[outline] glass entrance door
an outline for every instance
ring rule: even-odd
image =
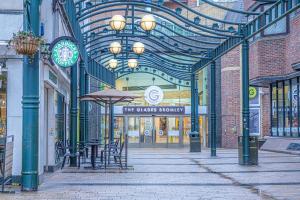
[[[152,145],[154,143],[153,130],[153,117],[141,117],[140,122],[140,143],[141,145],[145,144],[148,145]]]

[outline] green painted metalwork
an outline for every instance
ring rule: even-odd
[[[250,164],[249,161],[249,123],[250,119],[249,102],[249,42],[245,39],[242,44],[241,51],[242,59],[241,64],[242,62],[241,71],[242,76],[241,74],[242,98],[242,123],[243,143],[243,163],[246,165]]]
[[[39,142],[39,55],[37,52],[32,59],[27,56],[24,56],[23,65],[23,97],[22,104],[23,112],[22,121],[23,119],[22,128],[23,133],[22,138],[22,179],[21,181],[22,191],[37,191],[39,182],[38,179],[38,154],[39,150],[38,146]],[[30,2],[26,1],[24,5],[24,31],[32,31],[35,35],[39,36],[39,10],[40,0],[31,0]]]
[[[198,86],[197,77],[195,73],[194,72],[191,76],[191,131],[195,131],[199,132],[198,121],[199,121],[198,114],[198,107],[199,103],[198,98]]]
[[[217,140],[216,133],[216,65],[215,61],[213,61],[211,62],[210,71],[210,133],[211,131],[210,138],[211,156],[216,156],[216,138]]]
[[[66,1],[66,2],[63,6],[63,10],[65,15],[68,19],[69,25],[73,31],[73,35],[76,39],[78,41],[80,53],[82,58],[87,59],[89,59],[86,52],[86,47],[85,49],[83,34],[82,34],[80,26],[76,16],[76,7],[74,1]],[[87,72],[93,76],[95,78],[100,81],[102,81],[108,84],[109,85],[113,85],[114,83],[114,77],[113,73],[100,64],[92,60],[92,61],[88,62],[89,67],[87,68]]]
[[[77,64],[71,67],[71,101],[70,122],[70,147],[71,145],[70,153],[74,155],[76,154],[77,146],[77,118],[78,113],[77,92],[77,67],[78,69]],[[77,158],[75,157],[71,157],[70,160],[70,166],[75,167],[77,164]]]
[[[84,123],[85,132],[84,130],[85,134],[85,142],[88,142],[89,140],[89,126],[88,128],[89,118],[88,114],[89,108],[89,104],[88,102],[84,102],[84,107],[85,107],[84,111],[85,125]],[[89,74],[87,73],[86,72],[84,77],[85,85],[85,94],[88,94],[89,92],[89,83],[90,85],[89,78]]]
[[[211,52],[211,59],[206,59],[198,61],[193,67],[193,71],[197,71],[207,66],[212,61],[210,60],[215,60],[219,58],[226,53],[238,46],[242,43],[244,39],[248,39],[252,38],[256,35],[288,15],[293,12],[300,8],[300,2],[298,1],[287,0],[285,1],[279,0],[270,7],[263,12],[258,16],[248,23],[242,26],[239,32],[244,36],[241,38],[229,38],[226,40]],[[278,9],[282,7],[284,9]]]
[[[85,102],[81,101],[80,102],[80,137],[79,141],[82,142],[87,141],[85,139],[86,134],[85,133]],[[80,87],[79,90],[79,94],[80,96],[84,96],[85,94],[85,66],[83,61],[80,61],[80,66],[79,64],[80,69],[79,82]]]

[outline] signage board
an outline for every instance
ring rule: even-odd
[[[77,63],[79,56],[79,49],[76,43],[75,39],[71,38],[73,37],[62,36],[64,37],[60,37],[53,41],[53,42],[50,47],[52,61],[57,65],[63,68],[71,67],[72,66]]]
[[[164,96],[163,92],[161,88],[157,86],[152,86],[148,87],[145,91],[144,96],[145,96],[145,100],[151,105],[157,105],[162,102]]]
[[[185,107],[183,106],[124,106],[123,109],[123,114],[126,115],[184,115],[185,113]]]

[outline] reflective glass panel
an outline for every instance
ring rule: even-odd
[[[168,136],[166,135],[168,134],[167,127],[167,117],[155,117],[155,139],[156,143],[167,143]]]
[[[129,117],[128,120],[128,142],[131,143],[139,143],[139,118],[137,117]]]
[[[166,118],[168,119],[168,143],[179,143],[179,137],[180,133],[179,128],[179,117],[170,117]]]
[[[278,90],[277,88],[278,96],[278,136],[284,136],[284,106],[283,89],[283,84],[284,83],[280,82],[278,84]]]
[[[298,128],[299,124],[298,117],[298,94],[297,79],[293,79],[292,82],[292,91],[291,89],[292,95],[291,94],[292,102],[292,130],[291,130],[293,138],[294,137],[298,137]]]
[[[277,115],[277,90],[276,85],[272,85],[272,136],[277,136],[277,124],[278,120]]]
[[[290,136],[291,134],[290,127],[291,129],[291,110],[290,91],[290,83],[289,81],[285,81],[284,84],[284,117],[285,129],[284,127],[285,136]]]

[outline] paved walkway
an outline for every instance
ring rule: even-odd
[[[18,192],[13,195],[0,194],[0,200],[8,199],[13,200],[21,199],[36,200],[44,199],[51,200],[79,199],[82,200],[98,199],[109,200],[175,200],[179,199],[196,200],[236,200],[277,199],[300,200],[300,156],[266,152],[260,152],[260,165],[251,167],[239,166],[237,163],[237,150],[218,150],[218,158],[211,158],[208,150],[201,153],[188,153],[188,149],[130,149],[130,164],[134,166],[134,170],[121,173],[93,173],[89,172],[83,173],[67,173],[67,171],[60,171],[47,176],[45,181],[40,187],[39,192],[33,193],[22,193]]]

